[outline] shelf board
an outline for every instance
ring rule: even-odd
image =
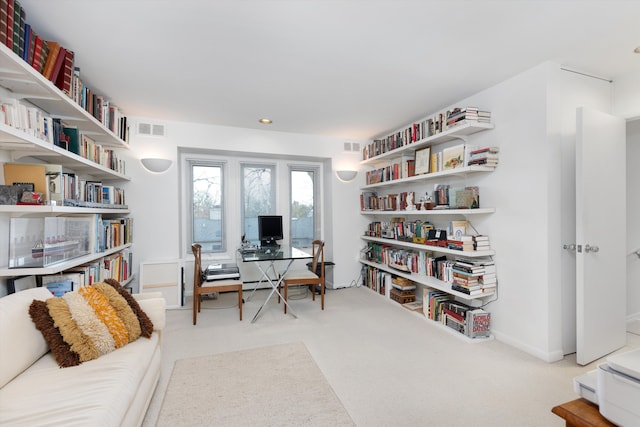
[[[384,161],[404,155],[413,155],[416,150],[456,139],[465,139],[462,137],[482,131],[495,128],[492,123],[481,123],[474,121],[463,121],[465,122],[438,134],[430,136],[421,140],[392,150],[362,161],[361,164],[366,165],[374,164],[379,162]]]
[[[129,214],[129,209],[105,208],[90,208],[66,206],[61,206],[39,205],[35,206],[23,205],[0,205],[0,214],[4,213],[16,215],[21,214]]]
[[[78,173],[85,173],[94,177],[109,180],[131,180],[127,176],[87,159],[42,140],[20,130],[0,123],[0,149],[10,151],[12,156],[12,160],[17,160],[23,157],[28,156],[44,161],[48,163],[59,164]]]
[[[25,99],[40,108],[53,117],[60,117],[66,122],[75,126],[83,133],[90,134],[97,143],[114,147],[129,149],[129,144],[121,139],[76,103],[50,81],[43,76],[26,62],[21,59],[11,50],[2,44],[0,49],[0,86],[12,91],[12,97]]]
[[[405,273],[387,266],[387,265],[365,260],[360,260],[360,263],[383,270],[398,276],[406,278],[427,287],[446,292],[460,299],[467,301],[474,301],[483,299],[495,295],[495,292],[491,292],[484,294],[481,296],[470,296],[464,293],[452,290],[451,288],[451,284],[442,281],[434,277],[409,273]]]
[[[29,275],[44,275],[55,274],[74,267],[97,260],[101,258],[123,250],[131,246],[131,243],[109,249],[103,252],[95,253],[75,258],[46,267],[26,268],[12,268],[4,267],[0,268],[0,277],[11,277]]]
[[[416,210],[405,210],[397,211],[387,210],[389,211],[381,210],[366,210],[359,212],[363,215],[377,215],[400,216],[420,216],[443,215],[461,215],[466,216],[470,215],[487,214],[495,213],[495,208],[479,208],[477,209],[450,209]]]
[[[389,186],[404,185],[418,181],[422,181],[439,179],[450,176],[462,176],[474,173],[483,172],[494,172],[495,167],[472,165],[426,174],[417,175],[410,177],[370,184],[362,186],[360,190],[365,190],[375,188]]]
[[[362,240],[395,246],[408,248],[418,250],[429,251],[457,256],[467,258],[480,258],[494,256],[495,252],[494,250],[482,251],[461,251],[435,246],[398,240],[366,236],[361,236]]]

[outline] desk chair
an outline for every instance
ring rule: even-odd
[[[228,279],[206,282],[203,281],[203,275],[201,257],[201,244],[192,244],[192,250],[194,257],[194,276],[193,299],[193,325],[196,325],[197,315],[200,311],[201,307],[201,295],[219,292],[234,291],[238,291],[238,303],[240,320],[242,320],[242,307],[243,303],[242,296],[242,281],[234,279]]]
[[[324,242],[320,240],[314,240],[312,243],[312,252],[313,260],[311,264],[311,270],[293,270],[286,273],[283,277],[282,281],[284,288],[283,298],[287,302],[288,294],[288,287],[296,285],[308,285],[312,293],[312,300],[315,300],[315,289],[316,285],[320,285],[321,305],[321,309],[324,310],[325,280],[324,247]],[[286,315],[288,305],[284,304],[284,312]],[[315,274],[319,271],[320,275]]]

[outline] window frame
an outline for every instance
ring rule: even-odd
[[[239,163],[240,208],[240,234],[244,236],[246,231],[245,224],[245,170],[248,168],[267,168],[271,170],[270,184],[271,188],[270,197],[270,201],[271,207],[270,212],[264,212],[263,215],[275,215],[278,209],[277,201],[278,185],[278,167],[277,163],[242,161],[242,159]],[[250,242],[258,245],[259,240],[255,241]]]
[[[320,182],[321,166],[318,164],[288,164],[288,179],[289,193],[288,202],[289,208],[288,217],[288,225],[290,230],[289,235],[289,244],[293,245],[293,223],[292,225],[293,217],[293,185],[292,172],[313,172],[313,232],[312,241],[315,240],[320,239],[322,234],[320,216],[322,211],[321,206],[321,195]],[[306,246],[302,246],[304,249]]]
[[[187,227],[188,239],[193,243],[206,243],[204,242],[196,242],[194,232],[194,207],[193,203],[194,199],[194,185],[193,187],[194,178],[193,167],[216,167],[220,168],[220,189],[221,193],[220,200],[221,230],[220,228],[221,238],[221,248],[218,250],[209,250],[203,246],[202,253],[213,254],[226,253],[228,244],[227,246],[226,214],[227,216],[226,207],[227,203],[226,198],[226,180],[227,168],[226,162],[220,160],[194,159],[186,159],[188,167],[188,208],[187,212],[188,216]]]

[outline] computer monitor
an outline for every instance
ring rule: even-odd
[[[283,225],[282,216],[274,215],[262,215],[258,217],[258,229],[260,242],[261,246],[277,246],[277,241],[283,239]]]

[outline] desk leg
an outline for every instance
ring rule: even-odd
[[[260,313],[264,307],[275,293],[282,299],[287,306],[289,312],[294,318],[298,318],[297,317],[289,305],[283,297],[278,290],[278,286],[279,286],[282,280],[282,276],[288,271],[294,260],[290,260],[286,267],[283,275],[279,277],[275,284],[269,277],[267,273],[270,269],[273,271],[276,276],[278,276],[274,265],[275,261],[271,261],[269,267],[265,270],[260,266],[259,262],[256,262],[256,265],[261,272],[266,281],[271,285],[272,289],[270,293],[255,315],[251,322],[254,323],[257,319]]]

